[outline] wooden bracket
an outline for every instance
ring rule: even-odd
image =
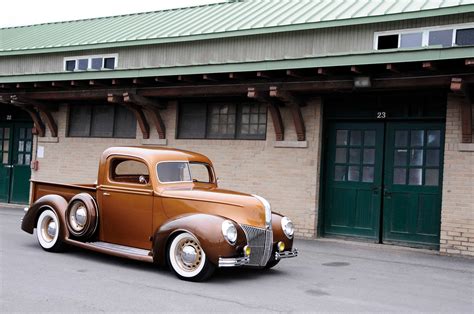
[[[51,113],[50,106],[42,102],[35,100],[26,98],[22,96],[12,95],[11,98],[11,102],[29,113],[33,120],[36,128],[38,132],[38,136],[43,137],[45,136],[45,132],[44,123],[50,131],[52,137],[58,137],[58,128],[56,123]]]
[[[473,128],[472,119],[472,103],[473,105],[472,95],[469,91],[467,84],[462,78],[452,78],[450,86],[451,91],[463,97],[463,101],[460,102],[461,124],[462,140],[461,138],[462,143],[472,143]]]
[[[130,104],[134,104],[141,107],[149,113],[152,120],[158,133],[160,139],[166,139],[166,132],[165,125],[160,114],[159,109],[166,108],[166,106],[162,105],[158,102],[146,97],[141,96],[136,94],[127,92],[123,94],[123,99],[125,103]]]
[[[302,102],[295,96],[288,92],[279,90],[275,85],[270,88],[270,97],[274,97],[279,99],[283,102],[289,106],[293,119],[295,126],[298,141],[304,141],[306,138],[306,133],[304,121],[301,110]]]
[[[123,96],[116,95],[112,94],[108,94],[107,99],[108,103],[118,104],[123,106],[133,112],[138,123],[144,139],[148,139],[150,136],[150,130],[149,125],[146,119],[143,111],[141,107],[136,105],[132,103],[126,103],[124,100]]]
[[[284,126],[282,120],[281,113],[279,107],[275,101],[275,100],[267,96],[262,95],[262,93],[257,91],[255,88],[248,88],[247,97],[257,100],[259,102],[267,104],[267,107],[270,113],[271,118],[273,123],[275,133],[276,141],[284,141]]]

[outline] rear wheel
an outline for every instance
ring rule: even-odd
[[[38,219],[36,228],[38,241],[42,248],[47,251],[56,252],[61,251],[64,245],[60,237],[60,223],[58,217],[54,211],[50,209],[45,209],[40,215]]]
[[[191,281],[203,281],[209,278],[213,273],[216,267],[210,262],[209,262],[204,251],[200,245],[199,241],[190,233],[184,232],[176,236],[171,242],[168,249],[168,261],[171,268],[180,279]]]

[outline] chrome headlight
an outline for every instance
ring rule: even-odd
[[[265,210],[265,223],[268,229],[270,229],[272,225],[272,217],[271,206],[269,202],[264,198],[260,196],[256,195],[251,195],[253,196],[259,200],[264,206]]]
[[[237,230],[235,226],[231,221],[227,220],[222,223],[222,233],[224,237],[229,243],[233,245],[236,242],[237,238]]]
[[[293,237],[294,231],[294,227],[292,222],[289,218],[285,217],[284,216],[281,220],[281,225],[282,229],[286,236],[290,239]]]

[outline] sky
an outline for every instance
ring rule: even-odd
[[[82,0],[78,1],[64,0],[0,0],[1,5],[0,14],[0,27],[7,27],[52,22],[98,17],[158,10],[206,4],[211,3],[223,2],[226,0],[174,0],[170,1],[146,0]]]

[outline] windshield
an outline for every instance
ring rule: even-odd
[[[157,169],[159,181],[163,183],[180,182],[192,182],[191,175],[188,162],[162,162],[157,165]]]

